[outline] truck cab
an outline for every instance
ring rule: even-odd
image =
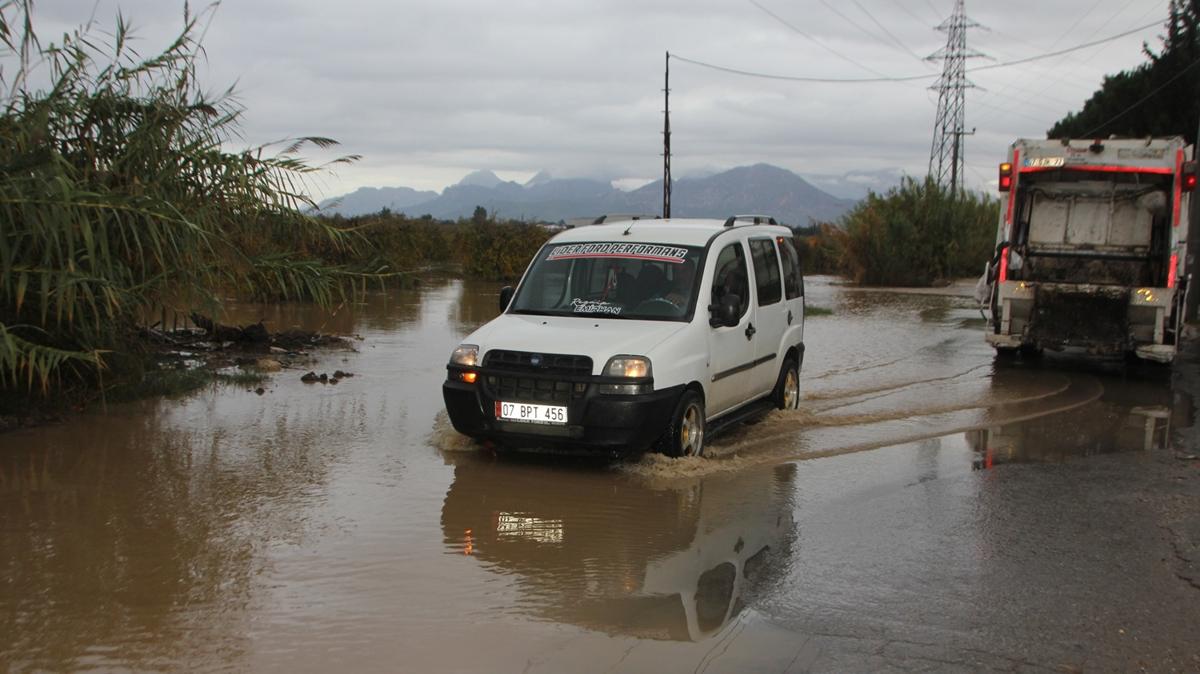
[[[802,274],[790,231],[766,216],[736,216],[723,220],[626,220],[576,228],[557,234],[537,253],[517,287],[501,291],[501,315],[467,337],[452,353],[442,391],[450,420],[457,431],[500,447],[527,450],[552,450],[620,456],[655,448],[671,455],[701,455],[709,428],[770,409],[798,406],[800,366],[803,358],[804,294]]]
[[[1003,194],[995,256],[985,275],[989,284],[985,301],[991,312],[986,338],[999,352],[1080,349],[1096,355],[1132,354],[1151,361],[1170,362],[1175,356],[1182,321],[1187,259],[1188,209],[1196,178],[1195,164],[1181,137],[1155,139],[1053,140],[1019,140],[1012,145],[1007,162],[1000,164],[999,187]]]

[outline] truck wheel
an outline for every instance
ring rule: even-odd
[[[703,398],[697,391],[689,389],[684,392],[678,402],[669,427],[662,443],[663,453],[672,457],[703,456],[706,424]]]
[[[777,409],[784,410],[797,409],[799,405],[799,369],[796,360],[790,357],[785,360],[781,370],[774,390],[772,394],[772,399]]]

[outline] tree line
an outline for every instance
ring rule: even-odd
[[[1101,87],[1085,102],[1079,111],[1068,113],[1048,130],[1048,138],[1100,138],[1112,135],[1134,137],[1183,135],[1194,145],[1200,119],[1200,0],[1170,0],[1165,30],[1158,51],[1143,45],[1146,62],[1135,68],[1105,77]]]

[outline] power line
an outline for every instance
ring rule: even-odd
[[[818,0],[822,5],[861,32],[869,37],[874,41],[879,42],[884,42],[879,37],[872,33],[835,7],[826,0]]]
[[[1084,43],[1071,47],[1036,56],[1029,57],[976,67],[969,70],[969,72],[976,72],[1026,63],[1062,55],[1108,42],[1131,35],[1146,29],[1161,25],[1162,21],[1158,20],[1112,36]]]
[[[911,81],[936,78],[938,75],[934,73],[914,76],[900,77],[883,76],[875,78],[831,78],[779,75],[744,70],[713,64],[692,59],[673,53],[671,58],[702,67],[727,73],[757,78],[801,82],[818,83],[870,83]]]
[[[1200,64],[1200,58],[1199,58],[1181,70],[1161,85],[1153,90],[1141,99],[1131,105],[1121,112],[1094,128],[1084,134],[1083,137],[1089,137],[1096,132],[1127,114],[1151,98],[1170,84],[1181,77],[1193,68]]]
[[[868,17],[892,42],[911,55],[920,62],[925,63],[926,61],[912,50],[895,36],[886,26],[879,21],[857,0],[851,0],[856,7]]]
[[[1052,49],[1057,46],[1062,39],[1077,27],[1080,23],[1094,12],[1105,0],[1097,0],[1092,7],[1078,17],[1072,25],[1064,31],[1060,33],[1058,38],[1049,46]]]
[[[849,63],[878,76],[887,78],[887,76],[841,53],[800,29],[755,0],[747,0],[753,5],[788,28],[834,55]]]
[[[1045,85],[1026,98],[1039,98],[1048,91],[1054,88],[1067,77],[1063,72],[1049,74]],[[1103,22],[1089,33],[1085,39],[1089,40],[1115,19],[1133,4],[1134,0],[1130,0],[1111,15]],[[996,93],[997,97],[1016,87],[1018,91],[1027,91],[1027,88],[1020,87],[1011,82]],[[1019,103],[1015,103],[1006,107],[1010,110],[1019,106]],[[1099,6],[1099,2],[1086,14],[1089,14]],[[1082,20],[1082,16],[1072,27],[1077,26]],[[1051,45],[1051,49],[1058,43],[1057,39],[1055,43]]]
[[[900,0],[893,0],[891,1],[906,14],[923,26],[927,26],[927,22],[923,19],[919,17],[902,3]]]
[[[671,58],[709,69],[755,78],[814,83],[862,83],[903,82],[937,78],[940,74],[932,73],[904,76],[883,76],[872,78],[845,78],[794,76],[764,73],[722,66],[688,58],[672,53]],[[1104,38],[1044,54],[970,68],[965,71],[970,73],[1028,63],[1057,56],[1113,41],[1162,24],[1162,19]]]

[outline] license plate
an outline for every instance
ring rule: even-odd
[[[554,406],[496,401],[495,406],[496,419],[529,423],[562,425],[567,423],[567,408],[563,406]]]

